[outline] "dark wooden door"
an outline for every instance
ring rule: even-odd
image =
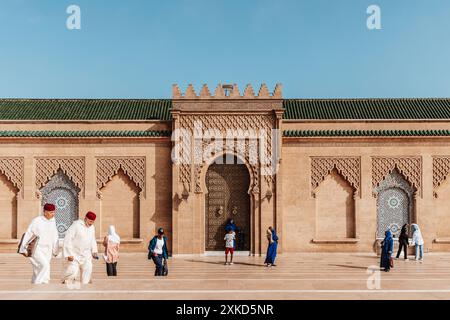
[[[250,181],[248,169],[244,164],[237,164],[236,157],[233,164],[222,163],[224,164],[213,163],[208,169],[206,176],[206,182],[208,193],[206,196],[206,217],[205,221],[206,239],[206,251],[219,251],[224,250],[225,245],[224,238],[226,224],[229,218],[233,218],[238,229],[237,235],[237,250],[250,251],[250,200],[248,190]]]

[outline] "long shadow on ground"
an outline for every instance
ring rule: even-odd
[[[190,262],[202,263],[218,265],[224,265],[224,262],[222,261],[211,261],[193,260],[186,260]],[[248,263],[242,262],[237,262],[233,261],[233,264],[236,265],[241,265],[254,266],[267,268],[266,267],[265,265]]]
[[[366,270],[367,268],[368,267],[358,266],[343,265],[333,264],[329,264],[329,266],[343,267],[348,268],[358,269],[362,269]]]

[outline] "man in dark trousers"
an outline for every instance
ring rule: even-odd
[[[163,228],[158,228],[158,235],[155,235],[151,241],[148,248],[149,252],[148,258],[153,260],[156,268],[155,272],[155,276],[163,276],[167,275],[167,269],[165,273],[164,266],[165,262],[168,258],[167,242],[167,238],[164,234]]]

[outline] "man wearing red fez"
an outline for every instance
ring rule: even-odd
[[[19,249],[19,253],[29,258],[33,269],[32,284],[47,284],[50,280],[50,269],[52,256],[57,257],[59,248],[58,243],[59,237],[54,216],[55,214],[55,205],[48,203],[44,205],[43,211],[43,215],[34,218],[23,236]],[[27,249],[29,242],[37,237],[37,240],[33,255],[29,257]]]
[[[74,284],[81,270],[81,284],[87,284],[91,282],[92,266],[92,258],[98,259],[98,251],[95,233],[95,228],[94,223],[96,218],[96,214],[92,212],[88,212],[84,218],[74,222],[71,227],[67,231],[64,241],[64,247],[63,251],[65,260],[67,258],[67,264],[64,279],[64,283],[69,284]]]

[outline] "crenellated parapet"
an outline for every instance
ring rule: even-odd
[[[175,99],[282,99],[282,84],[277,84],[274,89],[274,90],[271,94],[266,84],[262,84],[257,95],[250,83],[245,88],[242,94],[236,84],[230,85],[219,84],[216,88],[213,95],[206,84],[203,85],[198,94],[197,94],[193,85],[189,84],[184,94],[183,95],[178,85],[174,83],[172,91],[172,98]]]

